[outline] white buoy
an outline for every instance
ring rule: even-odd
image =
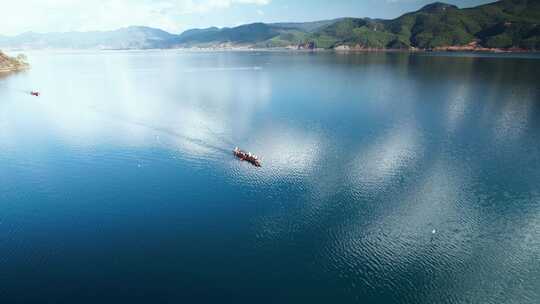
[[[432,230],[432,234],[436,234],[437,231],[434,229]]]

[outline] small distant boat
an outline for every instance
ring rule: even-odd
[[[242,151],[237,147],[233,150],[233,154],[240,160],[248,162],[257,167],[261,167],[262,165],[260,160],[257,156],[252,154],[248,152]]]
[[[39,97],[40,95],[40,93],[36,91],[32,91],[29,93],[33,96]]]

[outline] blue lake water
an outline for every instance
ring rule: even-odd
[[[124,52],[28,52],[32,70],[0,78],[0,299],[2,303],[498,303],[540,303],[540,55],[516,55],[365,53],[360,54],[252,52],[195,53],[172,51]],[[258,169],[234,159],[231,151],[236,145],[263,157],[263,167]],[[42,97],[30,97],[29,90],[40,90]]]

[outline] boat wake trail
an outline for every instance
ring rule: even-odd
[[[205,131],[210,134],[215,138],[218,139],[225,144],[230,147],[234,146],[235,144],[228,138],[224,135],[220,133],[214,131],[207,126],[202,127],[207,130]],[[230,151],[228,150],[227,150],[228,152]]]
[[[106,116],[122,123],[145,128],[152,131],[161,133],[168,136],[176,138],[195,145],[221,153],[230,154],[230,149],[223,147],[210,144],[204,140],[191,137],[168,128],[154,125],[143,121],[133,120],[127,118],[122,116],[103,111],[94,107],[89,107],[92,111],[101,115]],[[211,134],[217,138],[222,137],[217,133],[207,128],[210,134]],[[227,141],[223,138],[220,138],[221,141]]]
[[[162,127],[151,125],[144,122],[138,121],[124,121],[122,122],[142,127],[171,136],[202,147],[227,154],[230,154],[230,149],[228,149],[207,143],[206,141],[199,139],[190,137],[175,131]]]
[[[13,92],[19,93],[20,94],[29,95],[34,91],[30,90],[26,90],[18,88],[15,88],[7,86],[4,88],[7,89]]]

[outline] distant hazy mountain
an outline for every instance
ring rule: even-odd
[[[40,49],[52,48],[55,49],[136,49],[159,48],[166,48],[171,46],[171,41],[175,40],[177,36],[161,30],[147,27],[138,27],[135,26],[112,31],[74,32],[60,33],[49,33],[43,34],[30,32],[12,37],[0,37],[0,48]]]
[[[363,18],[349,18],[303,23],[275,23],[271,24],[257,23],[221,29],[215,27],[189,30],[179,35],[175,35],[156,29],[145,27],[131,27],[109,32],[59,33],[44,34],[28,33],[13,37],[0,37],[0,47],[15,48],[135,49],[189,47],[245,46],[262,48],[296,46],[311,48],[345,48],[408,49],[412,48],[431,49],[468,45],[474,48],[505,48],[540,49],[540,0],[503,0],[494,3],[466,9],[460,9],[455,6],[438,2],[426,6],[415,12],[408,13],[391,20]]]

